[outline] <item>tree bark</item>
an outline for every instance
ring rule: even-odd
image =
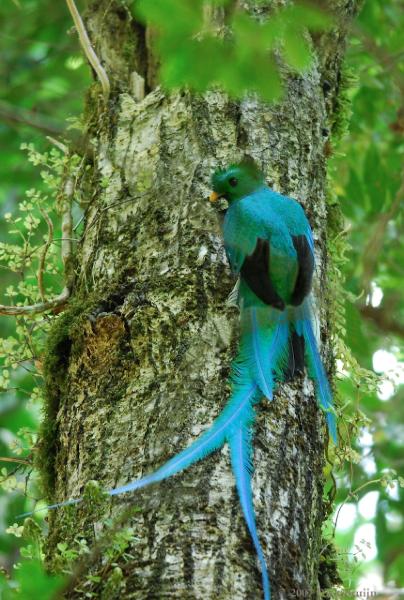
[[[238,311],[225,303],[233,283],[223,249],[217,213],[207,201],[211,171],[249,153],[263,166],[271,187],[302,202],[314,229],[317,264],[315,289],[323,352],[329,371],[333,371],[326,297],[327,245],[326,163],[330,133],[337,116],[341,65],[348,25],[356,10],[356,2],[334,2],[335,28],[316,39],[314,64],[305,75],[285,74],[284,100],[269,107],[251,96],[238,103],[217,90],[196,96],[186,91],[168,94],[156,86],[156,63],[149,46],[150,35],[117,0],[103,0],[91,3],[86,20],[87,29],[113,85],[110,99],[105,105],[96,82],[87,96],[85,119],[94,160],[78,182],[77,194],[86,201],[85,230],[75,263],[76,278],[70,306],[57,320],[50,335],[46,363],[47,410],[39,452],[49,495],[57,501],[80,496],[87,481],[96,479],[105,489],[125,483],[157,468],[206,429],[227,402],[229,368],[237,347]],[[128,503],[141,509],[130,520],[134,533],[128,556],[117,560],[118,568],[99,555],[88,572],[102,574],[101,582],[87,582],[85,589],[100,598],[115,597],[139,599],[171,598],[262,599],[261,579],[255,553],[240,510],[226,447],[179,475],[134,495],[122,495],[106,505],[114,516]],[[299,592],[315,599],[330,582],[320,569],[321,527],[326,515],[323,491],[325,420],[317,405],[312,385],[306,377],[279,387],[273,402],[260,402],[254,441],[254,497],[259,533],[268,564],[274,600],[289,599]],[[106,525],[85,506],[51,513],[47,552],[52,563],[60,540],[72,545],[74,537],[98,538]],[[146,97],[140,98],[138,74],[145,80]],[[70,590],[66,597],[83,597],[82,592]],[[246,4],[250,10],[259,11],[252,0]],[[87,573],[81,573],[78,590]]]

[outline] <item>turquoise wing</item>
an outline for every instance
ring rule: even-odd
[[[314,247],[313,238],[309,223],[302,208],[296,201],[276,193],[268,188],[261,188],[260,190],[231,205],[226,214],[224,222],[223,233],[226,251],[233,273],[240,276],[243,283],[239,290],[244,291],[244,302],[248,305],[260,305],[265,304],[283,311],[286,304],[299,305],[310,292],[314,266]]]

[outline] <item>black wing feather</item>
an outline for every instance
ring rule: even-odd
[[[267,304],[282,311],[285,307],[285,303],[277,293],[270,279],[269,273],[270,251],[270,246],[268,241],[258,237],[254,252],[245,258],[240,272],[242,277],[257,297]]]
[[[311,289],[314,267],[314,257],[308,241],[305,235],[291,236],[297,254],[298,266],[298,273],[291,299],[291,303],[294,307],[300,305],[309,293]]]

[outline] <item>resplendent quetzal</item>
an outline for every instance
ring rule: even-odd
[[[209,428],[187,448],[180,452],[151,474],[108,491],[111,496],[134,491],[172,476],[213,452],[227,442],[230,448],[231,461],[243,513],[260,563],[265,600],[271,598],[269,578],[265,558],[257,533],[251,484],[253,451],[252,442],[255,413],[254,405],[264,396],[272,400],[275,382],[292,378],[294,373],[303,371],[305,358],[310,376],[314,381],[320,406],[325,410],[330,433],[335,443],[337,439],[336,422],[332,404],[332,394],[317,347],[309,298],[314,268],[314,247],[311,229],[302,207],[294,200],[275,192],[265,185],[263,175],[250,158],[240,163],[215,172],[212,178],[211,202],[223,196],[229,203],[223,225],[225,249],[233,272],[239,277],[238,302],[241,314],[241,330],[238,354],[233,362],[231,376],[231,395],[225,407]],[[55,508],[82,502],[80,498],[46,507]]]
[[[330,388],[317,346],[310,303],[310,295],[314,266],[314,243],[311,228],[303,209],[297,201],[273,191],[265,184],[263,175],[251,158],[222,171],[216,171],[212,179],[214,191],[210,198],[213,202],[222,196],[228,200],[229,206],[224,218],[223,233],[226,252],[234,274],[240,277],[238,298],[241,314],[240,348],[236,361],[247,366],[250,375],[265,397],[272,399],[274,378],[281,381],[303,371],[306,357],[309,374],[314,381],[320,405],[325,410],[330,433],[335,444],[337,440],[336,423]]]

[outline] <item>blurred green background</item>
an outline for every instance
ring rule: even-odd
[[[334,476],[337,484],[334,513],[324,532],[326,540],[336,524],[336,544],[344,585],[354,590],[404,588],[403,500],[404,450],[404,359],[402,349],[404,333],[404,297],[402,293],[404,274],[403,224],[404,76],[402,33],[404,29],[402,4],[397,0],[368,0],[352,28],[344,73],[344,103],[350,102],[349,132],[337,131],[330,146],[329,173],[329,203],[338,212],[338,205],[344,214],[341,234],[330,228],[330,246],[335,260],[334,279],[345,280],[341,308],[345,318],[345,332],[340,330],[336,345],[339,403],[343,410],[341,432],[347,443],[335,458]],[[65,3],[48,0],[3,0],[0,6],[0,303],[9,304],[22,298],[37,301],[36,268],[47,230],[39,205],[53,217],[57,240],[58,218],[46,173],[50,164],[59,160],[54,144],[45,136],[58,137],[66,130],[66,119],[81,117],[85,92],[91,80],[87,65],[81,53]],[[21,536],[21,529],[12,526],[15,515],[32,506],[22,493],[38,494],[30,467],[40,414],[41,396],[40,353],[50,319],[41,315],[35,319],[0,317],[0,454],[1,458],[0,525],[0,564],[9,570],[19,558],[19,547],[27,559],[40,557],[40,549]],[[58,274],[59,244],[56,240],[49,252],[50,265],[45,282],[49,295],[60,292],[63,281]],[[29,571],[20,570],[20,580],[37,578],[39,590],[52,588],[36,562]],[[289,64],[301,69],[307,66],[307,57],[298,65],[303,46],[289,49]],[[21,143],[34,143],[41,156],[31,157],[39,166],[28,161],[27,153],[20,149]],[[32,205],[25,192],[34,188],[40,200]],[[248,42],[248,26],[240,20],[239,29]],[[333,497],[333,482],[330,473],[326,491]],[[187,77],[181,72],[174,76],[174,82]],[[245,87],[261,84],[250,78]],[[201,74],[208,86],[210,73]],[[274,70],[271,83],[278,77]],[[66,134],[73,137],[74,128]]]

